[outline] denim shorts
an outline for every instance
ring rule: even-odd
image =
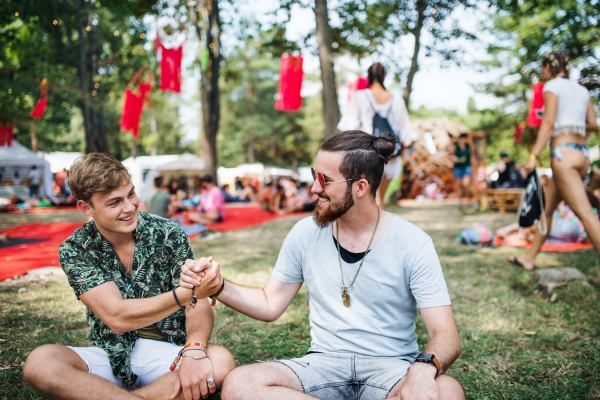
[[[325,400],[380,400],[386,398],[391,390],[399,381],[405,377],[412,362],[401,358],[365,356],[352,354],[338,353],[309,353],[302,358],[275,360],[289,367],[297,376],[301,383],[304,393]]]
[[[455,179],[461,179],[464,177],[470,177],[472,173],[472,167],[470,166],[462,167],[458,167],[458,166],[453,168],[453,174]]]

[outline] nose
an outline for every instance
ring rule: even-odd
[[[134,212],[137,206],[137,205],[128,198],[125,201],[125,206],[123,210],[123,211],[128,213],[130,212]]]
[[[316,179],[313,184],[311,188],[311,192],[314,193],[320,193],[324,192],[324,188],[321,186],[318,179]]]

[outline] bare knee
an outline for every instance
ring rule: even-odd
[[[439,400],[465,400],[465,393],[463,388],[461,384],[454,378],[445,374],[442,374],[435,379],[439,392]]]
[[[256,383],[252,378],[252,375],[250,366],[242,366],[233,370],[227,375],[223,384],[221,396],[222,400],[233,400],[240,399],[242,394],[252,385]]]
[[[56,370],[57,363],[64,363],[69,364],[79,369],[87,368],[82,359],[80,364],[68,353],[73,351],[61,345],[49,344],[34,349],[28,356],[23,369],[23,377],[25,382],[31,386],[35,387],[42,383],[48,379],[52,379],[52,371]],[[73,352],[76,357],[78,356]]]

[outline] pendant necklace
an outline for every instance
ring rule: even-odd
[[[376,225],[372,236],[366,251],[362,259],[358,269],[352,281],[349,286],[345,286],[344,280],[341,259],[340,243],[339,234],[339,221],[336,221],[336,229],[338,257],[340,266],[341,277],[342,283],[342,290],[341,292],[343,304],[346,308],[350,306],[350,296],[347,292],[353,285],[363,264],[365,258],[368,252],[374,238],[380,219],[380,210],[378,206],[378,217]]]

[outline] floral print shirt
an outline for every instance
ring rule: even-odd
[[[178,285],[181,267],[186,259],[195,259],[189,238],[176,223],[160,217],[142,212],[138,212],[138,224],[134,232],[135,247],[132,265],[132,276],[130,277],[117,254],[107,240],[101,235],[93,221],[86,223],[61,244],[59,251],[59,260],[77,297],[99,285],[111,281],[117,285],[124,299],[146,298],[168,292]],[[135,330],[118,335],[88,308],[87,319],[91,328],[89,338],[92,346],[104,349],[107,353],[115,377],[122,379],[123,385],[130,389],[135,387],[137,379],[130,366],[130,354],[136,342],[137,334]],[[180,310],[156,323],[164,337],[170,342],[180,346],[185,345],[186,335],[185,325],[186,319],[184,311]]]

